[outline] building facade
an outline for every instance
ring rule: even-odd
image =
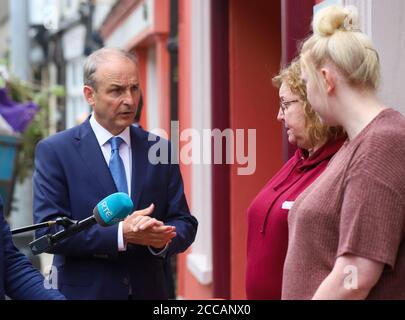
[[[400,59],[404,46],[404,35],[401,17],[405,11],[403,0],[393,0],[388,7],[377,0],[342,0],[332,1],[298,0],[267,1],[209,0],[147,0],[127,1],[123,0],[116,3],[104,21],[100,30],[106,45],[121,47],[137,53],[140,65],[144,105],[140,124],[149,130],[160,128],[173,140],[179,140],[180,149],[192,141],[181,135],[190,128],[202,136],[204,131],[218,129],[225,139],[225,130],[230,128],[235,144],[237,130],[244,135],[245,143],[249,138],[249,129],[254,129],[254,164],[237,160],[219,163],[204,161],[204,154],[215,158],[214,145],[203,141],[198,145],[201,154],[189,163],[181,163],[187,198],[193,213],[200,222],[197,238],[192,247],[177,259],[177,296],[188,299],[207,299],[214,298],[245,299],[244,282],[246,247],[246,209],[258,191],[289,157],[295,150],[287,142],[284,130],[276,120],[278,109],[278,92],[272,87],[271,78],[296,55],[299,42],[309,35],[312,15],[320,6],[334,2],[346,5],[355,5],[360,11],[363,29],[371,35],[381,55],[383,81],[380,96],[387,104],[405,112],[403,92],[400,88],[404,75],[404,62]],[[235,145],[223,144],[221,151],[238,152]],[[242,152],[245,157],[249,152],[247,146]],[[241,175],[242,167],[249,169]],[[178,46],[178,55],[172,55]]]
[[[179,299],[245,299],[246,229],[246,210],[257,193],[291,155],[295,150],[287,141],[284,129],[276,120],[279,105],[278,92],[273,88],[271,79],[279,70],[296,56],[299,43],[308,36],[313,13],[324,5],[335,3],[356,6],[360,12],[362,29],[371,36],[380,54],[382,69],[382,83],[379,95],[386,104],[405,113],[405,91],[401,90],[405,77],[405,23],[402,18],[405,12],[405,2],[401,0],[390,0],[389,5],[379,0],[251,0],[165,0],[73,1],[32,0],[29,23],[39,32],[30,41],[32,48],[30,56],[31,65],[41,66],[43,78],[50,84],[63,84],[67,87],[65,100],[54,102],[51,117],[54,132],[76,125],[88,115],[90,110],[82,95],[82,68],[85,57],[102,45],[124,48],[135,53],[139,61],[143,106],[139,123],[143,127],[170,139],[178,146],[180,157],[193,147],[192,155],[180,162],[188,202],[192,212],[200,222],[196,242],[172,264],[176,274],[176,294]],[[8,15],[0,11],[0,41],[7,47]],[[49,41],[41,58],[41,31]]]

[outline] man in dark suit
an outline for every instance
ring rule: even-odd
[[[181,175],[178,164],[170,163],[170,144],[133,125],[140,97],[139,79],[137,62],[132,55],[119,49],[103,48],[89,56],[84,67],[84,96],[93,110],[92,115],[83,124],[45,139],[37,145],[34,178],[34,219],[36,223],[54,219],[59,216],[66,216],[72,219],[81,220],[91,215],[93,207],[103,198],[118,191],[128,193],[132,198],[136,211],[119,224],[109,227],[93,226],[57,244],[51,252],[55,254],[53,263],[58,273],[59,290],[67,297],[74,299],[164,299],[168,298],[167,279],[165,272],[166,259],[187,249],[195,239],[198,221],[190,214],[184,193]],[[157,143],[169,151],[168,162],[156,163],[153,150]],[[39,231],[37,237],[45,233]],[[56,232],[55,228],[46,231]]]
[[[25,300],[61,300],[66,299],[56,290],[50,289],[46,289],[44,285],[44,279],[38,270],[34,268],[25,255],[19,252],[13,243],[9,226],[5,220],[3,214],[3,203],[0,196],[0,299],[4,300],[6,295],[12,299]]]

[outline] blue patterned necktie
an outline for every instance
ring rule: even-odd
[[[109,163],[109,167],[116,186],[119,192],[123,192],[128,194],[128,188],[126,176],[125,169],[123,162],[119,154],[120,145],[124,142],[122,138],[118,137],[112,137],[109,141],[111,145],[111,155]]]

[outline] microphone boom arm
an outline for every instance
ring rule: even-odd
[[[99,202],[93,210],[93,215],[81,221],[73,221],[69,220],[64,226],[65,229],[51,235],[47,234],[33,241],[29,244],[32,252],[35,255],[45,252],[49,252],[49,250],[59,242],[97,223],[103,227],[107,227],[117,223],[128,216],[132,211],[134,206],[132,201],[128,194],[120,192],[118,192],[108,196]]]
[[[17,234],[35,230],[41,228],[50,227],[54,225],[61,225],[65,228],[67,228],[71,225],[75,224],[77,222],[66,217],[59,217],[54,221],[49,221],[24,227],[18,228],[11,230],[11,234]]]
[[[93,216],[81,221],[75,221],[69,220],[73,223],[66,226],[64,224],[64,229],[54,234],[47,234],[29,243],[29,245],[33,254],[36,255],[47,252],[59,242],[79,232],[88,227],[97,223]]]

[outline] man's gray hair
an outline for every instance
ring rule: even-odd
[[[119,48],[108,47],[104,47],[94,52],[88,56],[84,64],[83,77],[83,84],[89,86],[95,89],[97,88],[97,83],[95,78],[95,74],[100,63],[106,62],[110,56],[114,55],[130,59],[138,68],[138,62],[136,56],[132,53]]]

